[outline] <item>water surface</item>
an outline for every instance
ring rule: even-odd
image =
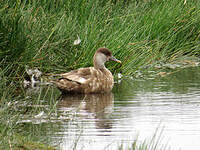
[[[190,150],[199,150],[200,144],[200,67],[190,67],[163,77],[157,77],[153,79],[131,79],[127,78],[122,80],[118,83],[115,86],[112,93],[108,94],[84,95],[69,95],[61,96],[55,100],[56,113],[50,117],[45,117],[45,112],[42,112],[33,118],[22,119],[22,123],[30,123],[38,128],[40,128],[41,136],[44,140],[48,138],[48,142],[53,145],[57,145],[61,149],[66,150],[74,148],[79,149],[95,150],[110,149],[118,149],[122,142],[124,147],[129,146],[137,137],[139,142],[151,138],[155,133],[157,129],[162,131],[162,143],[166,144],[173,150]],[[35,132],[32,127],[32,132]]]

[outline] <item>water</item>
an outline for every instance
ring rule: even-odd
[[[46,117],[44,112],[42,112],[33,118],[22,119],[22,123],[30,123],[38,128],[40,132],[40,138],[47,139],[50,144],[55,145],[61,149],[66,150],[75,148],[76,149],[98,150],[107,149],[118,149],[123,143],[123,147],[129,147],[136,138],[140,142],[151,139],[154,134],[161,131],[161,143],[168,146],[172,150],[190,150],[199,150],[200,144],[200,68],[188,68],[161,78],[159,77],[152,79],[123,79],[120,83],[116,84],[113,93],[108,94],[86,95],[81,95],[73,96],[69,95],[60,97],[56,104],[56,113],[50,117]],[[31,132],[36,132],[33,128]]]

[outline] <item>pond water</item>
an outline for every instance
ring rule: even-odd
[[[33,118],[22,119],[21,123],[28,123],[38,127],[36,128],[32,127],[28,129],[33,133],[37,132],[39,128],[41,138],[48,139],[48,143],[55,145],[63,150],[78,149],[96,150],[111,149],[118,149],[123,144],[124,147],[130,146],[136,139],[139,141],[150,140],[156,132],[161,132],[161,143],[168,146],[171,150],[199,150],[200,144],[200,67],[182,69],[182,70],[163,77],[159,77],[152,79],[124,79],[115,85],[112,93],[108,94],[84,95],[69,95],[61,96],[56,100],[55,109],[56,111],[52,117],[45,117],[45,113],[43,111]]]

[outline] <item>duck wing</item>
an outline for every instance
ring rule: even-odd
[[[92,77],[91,68],[93,67],[89,67],[87,68],[82,68],[68,72],[68,73],[59,74],[59,79],[52,81],[62,92],[67,93],[84,93],[85,88],[88,86],[88,82],[90,82],[92,78],[91,75]]]
[[[89,68],[82,68],[75,70],[71,71],[67,73],[60,74],[61,78],[62,79],[66,79],[70,81],[75,82],[79,84],[83,84],[87,82],[91,77],[91,67],[87,67]]]

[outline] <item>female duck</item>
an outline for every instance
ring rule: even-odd
[[[101,93],[110,92],[112,89],[114,84],[114,80],[112,75],[110,71],[104,66],[105,62],[110,61],[114,61],[120,63],[122,62],[118,60],[113,56],[112,55],[111,51],[106,48],[99,48],[96,52],[93,58],[93,63],[94,67],[81,68],[76,70],[71,71],[67,73],[59,74],[61,78],[56,81],[52,81],[62,92],[67,93]]]

